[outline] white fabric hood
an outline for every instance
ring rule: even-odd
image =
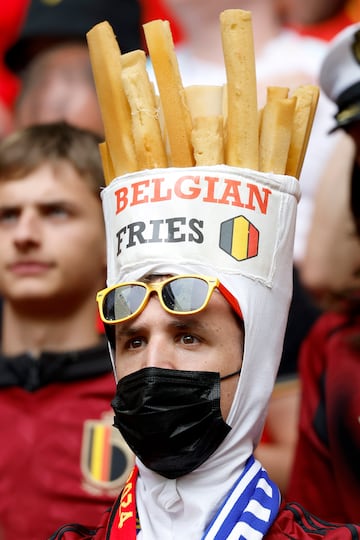
[[[164,530],[146,534],[146,538],[167,538],[166,517],[154,506],[164,495],[164,490],[173,488],[183,505],[180,524],[186,529],[186,514],[192,521],[189,530],[179,529],[179,538],[195,538],[193,515],[197,515],[200,530],[209,515],[235,481],[260,438],[281,355],[292,289],[293,246],[297,204],[300,196],[299,182],[292,177],[268,174],[221,165],[210,167],[156,169],[131,174],[115,179],[102,193],[107,239],[108,267],[108,285],[140,278],[149,273],[195,273],[217,276],[237,299],[243,313],[245,329],[245,345],[242,370],[233,404],[226,422],[233,428],[215,453],[194,472],[177,480],[167,480],[147,470],[140,464],[140,474],[148,486],[138,486],[145,499],[151,498],[151,512],[159,512],[159,520],[165,520]],[[139,508],[145,528],[146,503]]]

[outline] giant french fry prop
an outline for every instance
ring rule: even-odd
[[[227,81],[224,87],[204,86],[183,87],[169,22],[157,20],[144,24],[145,39],[153,66],[159,95],[157,95],[147,73],[145,53],[139,50],[122,55],[111,27],[106,21],[95,26],[87,34],[90,56],[105,132],[105,141],[100,147],[106,183],[124,174],[147,169],[173,167],[186,167],[223,164],[236,167],[292,176],[299,178],[308,144],[320,90],[314,85],[300,86],[291,95],[288,88],[269,86],[266,106],[258,111],[255,60],[251,12],[236,9],[222,11],[219,23],[222,40]]]

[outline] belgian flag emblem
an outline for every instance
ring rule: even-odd
[[[252,258],[258,255],[259,239],[259,231],[250,221],[243,216],[239,216],[221,223],[220,236],[220,248],[228,254],[238,261],[240,261]]]
[[[87,483],[97,487],[101,490],[108,491],[122,486],[134,464],[134,460],[133,455],[117,429],[106,421],[102,420],[87,420],[84,425],[81,463],[83,475],[85,476]]]

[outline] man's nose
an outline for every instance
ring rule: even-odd
[[[165,336],[155,335],[150,338],[146,349],[144,361],[144,367],[157,367],[167,369],[175,369],[174,362],[174,351],[171,340]]]
[[[18,220],[17,224],[15,228],[14,237],[15,244],[19,247],[30,245],[35,245],[40,241],[40,237],[41,229],[39,219],[35,212],[30,209],[23,212],[20,216]]]
[[[155,336],[150,338],[146,351],[144,362],[144,367],[158,367],[167,369],[172,368],[173,370],[172,360],[172,356],[171,351],[169,345],[165,339],[159,336]]]

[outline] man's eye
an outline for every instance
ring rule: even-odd
[[[65,217],[69,215],[69,212],[65,207],[56,205],[53,205],[48,207],[44,210],[44,214],[50,217]]]
[[[141,347],[144,343],[145,339],[141,337],[137,337],[135,338],[131,338],[133,339],[129,340],[127,345],[129,349],[136,349]]]
[[[190,334],[186,334],[181,336],[181,342],[186,345],[190,345],[196,343],[200,342],[199,341],[196,337]]]
[[[18,218],[19,214],[19,212],[17,210],[13,209],[2,209],[4,210],[0,210],[0,222],[5,223],[14,221]]]

